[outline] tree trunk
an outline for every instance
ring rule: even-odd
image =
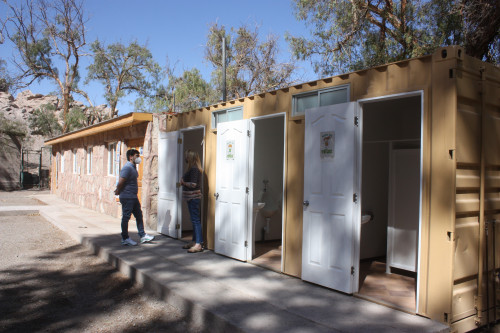
[[[63,133],[66,133],[67,131],[68,126],[67,121],[67,116],[69,112],[70,97],[70,93],[66,90],[63,94],[63,124],[64,122],[63,129]]]
[[[117,100],[115,100],[111,102],[110,109],[110,115],[109,113],[110,119],[111,119],[115,117],[116,108],[117,104]]]

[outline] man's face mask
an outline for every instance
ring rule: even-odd
[[[135,163],[136,164],[140,164],[141,163],[141,159],[142,158],[138,157],[137,158],[136,157],[134,161]]]

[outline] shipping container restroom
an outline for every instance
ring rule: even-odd
[[[498,185],[500,116],[500,71],[497,67],[466,56],[461,47],[451,46],[437,50],[431,55],[301,84],[160,118],[165,132],[160,131],[159,160],[165,159],[161,139],[190,126],[205,126],[207,184],[205,188],[207,235],[207,245],[217,253],[246,261],[254,261],[253,244],[275,236],[263,234],[262,215],[253,214],[253,205],[265,187],[264,178],[248,168],[258,168],[257,147],[250,148],[258,134],[252,132],[264,127],[265,117],[285,114],[285,134],[281,272],[307,281],[446,323],[459,333],[499,320],[500,299],[498,241],[500,233],[498,223],[500,189]],[[386,288],[395,281],[386,279],[406,280],[395,289]],[[158,201],[159,225],[166,210]],[[214,126],[213,118],[229,118],[218,126]],[[253,229],[252,220],[254,216],[262,220]],[[230,115],[229,109],[239,110]]]
[[[419,233],[421,221],[421,204],[422,174],[421,159],[423,113],[422,104],[423,96],[419,92],[359,101],[362,137],[361,150],[361,216],[359,246],[359,278],[358,295],[411,312],[416,313],[417,280],[418,276]]]

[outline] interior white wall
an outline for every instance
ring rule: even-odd
[[[363,104],[363,128],[362,185],[362,212],[369,211],[375,215],[373,220],[361,226],[360,259],[386,256],[387,242],[388,198],[389,192],[389,156],[391,143],[396,147],[402,147],[406,146],[413,147],[420,144],[421,126],[421,117],[420,113],[421,107],[420,96],[404,98],[367,103]]]
[[[188,150],[196,151],[200,157],[203,162],[203,129],[194,129],[194,130],[183,131],[183,147],[184,151],[181,157],[182,164],[181,177],[186,171],[187,165],[184,161],[184,152]],[[191,221],[190,220],[189,210],[188,210],[186,201],[182,199],[182,231],[189,231],[193,230]]]
[[[284,116],[255,120],[254,162],[254,174],[253,195],[254,202],[258,201],[262,199],[267,203],[263,210],[276,210],[276,213],[271,217],[269,233],[265,235],[265,240],[277,239],[281,239],[282,235],[282,212],[281,212],[283,196],[283,166],[284,144]],[[257,216],[254,232],[254,240],[262,240],[262,228],[267,224],[260,211]],[[262,198],[264,186],[263,180],[268,180],[267,190]]]

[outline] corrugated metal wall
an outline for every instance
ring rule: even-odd
[[[458,62],[458,67],[449,73],[456,80],[457,94],[456,139],[456,195],[455,244],[453,272],[452,326],[454,330],[463,332],[499,319],[499,283],[498,279],[500,244],[500,224],[495,221],[500,221],[500,73],[499,69],[468,57]]]

